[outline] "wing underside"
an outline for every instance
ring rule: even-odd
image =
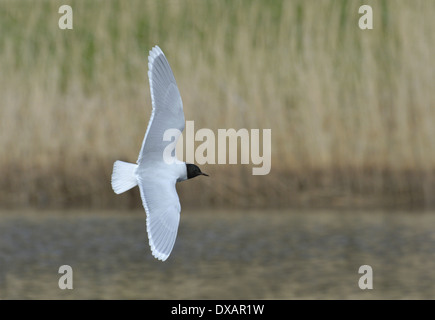
[[[163,152],[171,141],[163,141],[163,136],[166,130],[171,129],[177,129],[180,133],[184,130],[185,122],[182,100],[174,77],[166,57],[157,45],[150,52],[148,65],[149,69],[148,73],[150,86],[152,105],[152,113],[137,162],[140,166],[142,162],[157,161],[163,161]],[[179,134],[175,140],[178,140]]]
[[[139,178],[139,186],[143,204],[147,215],[147,230],[149,242],[153,256],[158,259],[164,261],[168,258],[173,248],[176,238],[179,224],[181,208],[175,186],[175,181],[159,181],[155,179],[143,179]]]

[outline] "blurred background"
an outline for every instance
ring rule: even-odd
[[[435,102],[433,57],[435,50],[435,1],[340,0],[204,1],[195,0],[135,1],[52,1],[0,0],[0,299],[80,298],[188,299],[435,298]],[[200,167],[212,177],[178,184],[182,213],[178,238],[171,256],[164,264],[152,258],[147,241],[145,215],[137,188],[117,197],[109,184],[114,160],[136,161],[151,112],[146,56],[155,44],[161,47],[170,62],[182,96],[186,120],[195,120],[195,129],[272,129],[272,169],[267,176],[252,176],[252,165],[205,165]],[[59,290],[59,266],[69,263],[74,271],[74,290]],[[360,5],[372,5],[375,29],[362,31],[358,26]],[[373,266],[374,290],[361,290],[358,286],[360,265]],[[66,4],[73,8],[73,31],[58,28],[59,6]]]

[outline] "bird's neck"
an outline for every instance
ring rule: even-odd
[[[184,181],[188,179],[187,174],[187,167],[185,162],[178,161],[177,160],[175,164],[179,169],[179,176],[177,180],[177,182],[179,182]]]

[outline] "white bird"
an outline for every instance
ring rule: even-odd
[[[185,121],[182,100],[173,73],[165,56],[160,47],[156,46],[149,52],[148,61],[148,74],[150,86],[152,105],[152,112],[136,165],[118,160],[114,163],[111,181],[112,187],[116,194],[122,193],[138,185],[146,215],[147,232],[152,253],[155,258],[164,261],[168,258],[173,248],[176,238],[180,217],[181,207],[175,185],[179,182],[201,175],[208,176],[195,165],[176,160],[171,164],[164,160],[163,153],[168,144],[174,142],[163,140],[164,132],[169,129],[178,129],[179,134],[175,138],[175,144],[185,127]]]

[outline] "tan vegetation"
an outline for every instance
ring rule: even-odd
[[[195,120],[195,128],[272,128],[272,170],[268,176],[251,176],[251,166],[209,165],[204,169],[213,176],[179,186],[184,204],[251,206],[364,206],[368,205],[435,206],[435,68],[433,57],[435,50],[435,1],[363,1],[372,5],[374,13],[374,30],[362,31],[358,27],[360,1],[112,1],[70,1],[74,14],[74,30],[59,30],[58,25],[60,1],[11,1],[0,1],[0,173],[0,206],[69,206],[91,205],[99,207],[141,205],[136,191],[116,198],[110,188],[111,165],[115,159],[135,162],[151,111],[147,73],[147,53],[157,43],[169,59],[183,98],[186,120]],[[206,190],[199,201],[190,191]]]

